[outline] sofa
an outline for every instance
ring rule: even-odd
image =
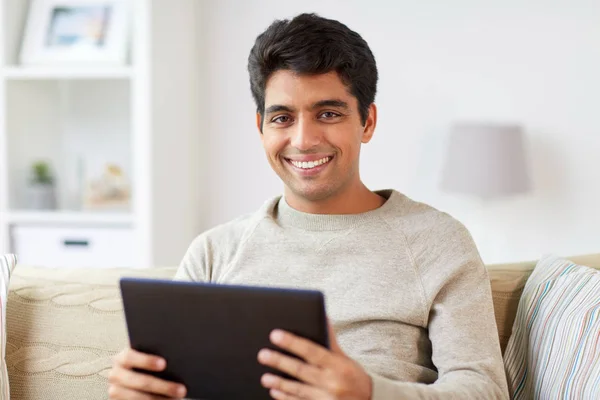
[[[108,376],[113,356],[127,345],[128,341],[118,285],[119,278],[125,276],[170,279],[176,271],[176,267],[160,267],[149,269],[75,269],[59,268],[51,269],[20,265],[15,270],[11,279],[7,307],[7,344],[6,359],[10,384],[11,400],[78,400],[107,398]],[[487,266],[493,293],[495,314],[502,351],[506,348],[523,288],[536,263],[528,262]],[[568,258],[574,262],[600,269],[600,254]]]

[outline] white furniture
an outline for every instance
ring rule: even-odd
[[[130,54],[128,63],[122,67],[82,66],[20,66],[18,60],[29,0],[0,0],[0,252],[16,252],[24,264],[48,266],[106,266],[141,267],[176,264],[200,229],[200,177],[201,162],[200,95],[199,1],[191,0],[166,1],[162,0],[131,0]],[[103,166],[107,162],[114,162],[123,168],[132,184],[132,200],[129,209],[114,211],[89,211],[82,208],[82,190],[86,175]],[[58,209],[49,211],[29,210],[25,208],[25,192],[29,170],[33,162],[40,159],[50,161],[57,176]]]

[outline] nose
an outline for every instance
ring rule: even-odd
[[[322,134],[317,124],[310,118],[299,117],[297,121],[290,130],[291,137],[290,144],[297,149],[301,151],[306,151],[318,145],[321,141]]]

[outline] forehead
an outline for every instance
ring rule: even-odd
[[[279,70],[272,74],[266,84],[265,97],[265,108],[277,104],[294,106],[298,108],[307,107],[319,101],[331,99],[338,99],[346,101],[349,105],[354,105],[355,98],[351,94],[340,78],[338,74],[334,71],[323,74],[311,75],[300,75],[288,70]]]

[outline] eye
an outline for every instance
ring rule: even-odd
[[[279,124],[284,124],[290,122],[291,118],[289,116],[285,115],[281,115],[272,119],[271,122]]]
[[[331,112],[332,111],[327,111],[320,114],[320,117],[326,119],[333,119],[341,116],[339,113]]]

